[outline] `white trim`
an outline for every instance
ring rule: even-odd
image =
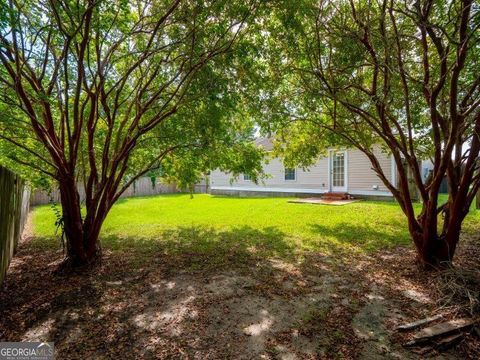
[[[345,182],[345,192],[348,192],[349,186],[349,181],[348,172],[349,164],[348,149],[345,149],[345,160],[344,166],[345,166],[344,170]]]
[[[287,167],[284,166],[284,175],[283,173],[284,177],[283,178],[285,182],[296,182],[297,180],[297,171],[296,167],[294,168],[287,168],[289,169],[293,169],[294,171],[294,179],[286,179],[286,173]]]
[[[397,181],[396,177],[397,169],[395,160],[393,155],[389,155],[391,156],[391,181],[393,186],[396,187],[397,187]]]
[[[321,194],[329,192],[323,189],[301,188],[290,188],[268,187],[252,187],[230,186],[211,186],[210,189],[213,190],[220,190],[243,191],[266,192],[293,193],[304,193]],[[391,192],[385,191],[350,191],[349,193],[353,195],[361,195],[384,196],[392,196]]]
[[[328,149],[328,154],[327,161],[328,165],[327,170],[327,187],[328,191],[331,191],[331,155],[332,149]]]
[[[348,159],[347,150],[342,150],[338,149],[340,150],[330,150],[329,157],[329,183],[331,184],[329,187],[330,191],[335,192],[347,192],[348,190]],[[330,164],[334,161],[333,160],[332,154],[334,154],[335,153],[343,153],[344,155],[344,167],[343,171],[344,179],[344,186],[342,187],[336,187],[334,190],[333,182],[331,179],[333,175],[333,172]]]

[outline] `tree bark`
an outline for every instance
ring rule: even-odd
[[[448,203],[444,205],[442,212],[443,223],[441,232],[438,228],[439,214],[436,200],[430,199],[424,206],[424,211],[419,215],[417,220],[421,227],[420,232],[410,231],[418,252],[418,258],[421,264],[425,268],[437,269],[448,267],[452,262],[460,237],[462,221],[468,213],[463,206],[455,206],[462,202],[462,198],[454,198],[450,197]]]
[[[419,262],[426,269],[439,269],[448,267],[452,262],[456,247],[459,240],[460,231],[449,232],[449,235],[438,235],[435,233],[423,233],[416,242]]]
[[[59,184],[63,214],[62,218],[63,222],[64,239],[66,250],[66,254],[65,265],[72,267],[79,267],[95,263],[99,256],[99,230],[103,222],[104,216],[97,216],[87,223],[83,220],[81,212],[81,203],[80,198],[75,180],[67,177]]]

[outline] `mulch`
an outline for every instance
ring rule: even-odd
[[[281,265],[262,259],[249,259],[247,264],[225,263],[224,268],[188,268],[194,254],[181,254],[173,258],[160,254],[139,265],[135,260],[135,254],[105,251],[102,262],[93,269],[64,276],[56,275],[55,270],[63,256],[61,251],[43,250],[31,247],[28,240],[21,243],[0,291],[0,341],[14,341],[44,339],[54,341],[58,358],[209,358],[214,359],[237,358],[276,358],[283,354],[293,355],[297,358],[357,358],[368,342],[358,337],[352,323],[357,313],[368,301],[373,288],[399,316],[388,313],[381,325],[386,328],[392,348],[408,351],[401,346],[411,340],[413,334],[395,331],[399,325],[441,313],[448,319],[472,315],[465,304],[442,304],[445,296],[439,292],[443,278],[434,272],[426,273],[416,266],[413,249],[401,247],[383,251],[369,256],[357,254],[337,256],[306,253],[301,263]],[[257,338],[238,332],[236,328],[242,323],[245,309],[236,303],[237,298],[260,305],[278,304],[292,313],[290,322],[288,315],[284,319],[272,308],[269,316],[278,328],[267,329]],[[480,358],[480,339],[473,331],[465,335],[459,343],[445,353],[452,358],[471,359]],[[478,239],[467,239],[459,250],[456,267],[460,269],[478,268]],[[297,307],[304,304],[299,300],[323,293],[328,294],[328,305],[323,312],[313,312],[310,318],[297,314]],[[319,280],[332,279],[333,285],[323,291]],[[436,357],[443,352],[433,349],[420,357]],[[227,283],[210,290],[218,278]],[[313,351],[302,349],[305,343],[313,347]],[[208,255],[202,262],[208,265]]]

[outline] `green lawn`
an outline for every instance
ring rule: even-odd
[[[149,253],[153,250],[166,253],[207,254],[221,258],[226,255],[243,256],[296,256],[308,251],[319,251],[328,253],[349,251],[368,252],[381,248],[410,243],[404,216],[396,203],[363,201],[343,206],[332,206],[289,203],[287,198],[240,198],[203,195],[195,195],[192,200],[189,195],[182,194],[140,198],[123,199],[113,207],[104,225],[101,235],[103,248],[116,251]],[[58,237],[55,233],[55,217],[50,205],[34,208],[33,215],[35,241],[34,246],[59,247]],[[480,227],[480,211],[470,214],[464,227],[468,232]]]

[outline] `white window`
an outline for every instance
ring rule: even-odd
[[[285,177],[284,177],[286,181],[295,181],[296,179],[296,169],[292,168],[285,168]]]
[[[251,181],[251,176],[247,174],[243,174],[243,177],[244,181]]]

